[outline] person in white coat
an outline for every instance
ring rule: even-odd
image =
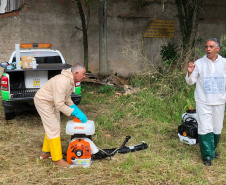
[[[194,62],[190,62],[188,65],[188,71],[185,79],[188,85],[192,85],[196,83],[195,96],[198,126],[198,138],[200,147],[201,155],[204,165],[210,166],[212,165],[211,161],[215,158],[219,158],[219,156],[216,152],[216,148],[219,142],[221,131],[222,133],[224,116],[226,96],[225,92],[226,86],[226,59],[219,55],[218,53],[220,50],[220,45],[219,41],[215,38],[211,38],[206,41],[205,47],[206,55],[200,59]]]

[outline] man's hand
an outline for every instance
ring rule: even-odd
[[[72,113],[71,114],[72,116],[76,116],[77,118],[81,120],[82,123],[86,123],[87,122],[87,118],[85,114],[74,104],[69,107],[74,109]]]
[[[188,77],[191,75],[195,68],[196,64],[193,63],[195,62],[189,62],[187,69],[188,67]]]
[[[74,116],[75,116],[80,120],[81,120],[82,123],[86,123],[87,122],[87,118],[85,114],[80,110],[79,111],[75,109],[74,109],[71,115]]]

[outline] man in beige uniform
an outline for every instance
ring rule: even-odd
[[[86,71],[83,65],[79,64],[75,64],[70,68],[66,70],[62,70],[61,74],[58,75],[52,78],[45,83],[36,94],[34,98],[34,102],[37,110],[41,118],[44,128],[45,132],[45,136],[42,151],[40,157],[46,159],[52,157],[54,164],[60,166],[65,167],[69,167],[69,164],[63,159],[60,135],[60,112],[61,112],[68,116],[72,115],[78,117],[84,124],[87,120],[87,117],[78,108],[72,101],[70,96],[73,90],[75,83],[81,81],[85,76]]]

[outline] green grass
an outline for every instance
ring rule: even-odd
[[[177,129],[181,122],[181,116],[190,106],[195,109],[195,104],[193,95],[194,91],[194,87],[187,86],[184,79],[185,74],[172,72],[172,76],[163,78],[158,74],[151,76],[138,76],[130,82],[141,89],[138,94],[115,96],[114,92],[119,89],[112,89],[109,91],[105,89],[99,90],[103,86],[98,86],[82,83],[82,101],[79,107],[87,116],[91,120],[95,120],[96,134],[92,137],[95,144],[100,148],[107,148],[120,147],[126,135],[130,135],[132,137],[127,144],[127,146],[138,144],[144,141],[149,145],[149,149],[128,154],[117,154],[110,159],[95,161],[94,160],[90,168],[80,168],[68,169],[58,168],[54,166],[51,160],[40,160],[39,155],[42,145],[44,134],[43,127],[39,116],[36,112],[23,114],[18,115],[14,120],[8,121],[4,120],[2,107],[0,107],[0,144],[1,148],[0,153],[0,184],[220,184],[226,184],[225,177],[226,165],[226,141],[225,130],[224,128],[218,149],[221,157],[217,160],[213,160],[213,166],[207,167],[202,164],[198,145],[192,146],[187,145],[180,142],[177,135]],[[73,118],[62,115],[61,134],[63,153],[65,159],[70,140],[70,136],[65,134],[65,129],[67,121]]]

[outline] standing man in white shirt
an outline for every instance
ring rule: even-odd
[[[216,148],[220,138],[220,136],[223,126],[226,96],[226,59],[217,54],[220,49],[220,45],[219,41],[215,38],[211,38],[206,41],[205,47],[206,55],[200,59],[194,62],[190,62],[188,65],[188,72],[186,76],[186,81],[188,85],[192,85],[196,83],[195,96],[198,126],[198,137],[201,153],[201,155],[204,165],[211,166],[211,161],[215,158],[219,158],[219,156],[216,152]]]

